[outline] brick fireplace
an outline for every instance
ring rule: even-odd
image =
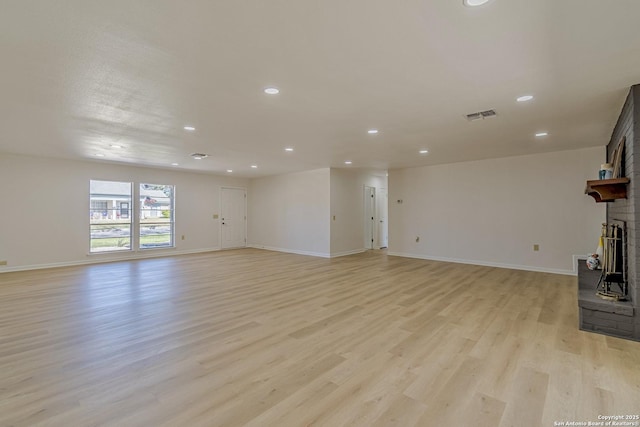
[[[623,175],[630,179],[627,189],[627,198],[608,202],[606,208],[607,222],[623,222],[626,230],[626,273],[628,284],[628,300],[615,302],[601,299],[594,294],[600,275],[600,271],[591,271],[587,269],[584,262],[580,262],[578,272],[580,319],[580,329],[640,341],[640,318],[638,301],[640,282],[640,85],[634,85],[630,90],[607,147],[607,160],[611,159],[615,149],[622,139],[626,137]],[[594,236],[599,232],[594,229]]]

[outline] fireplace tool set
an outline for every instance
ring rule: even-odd
[[[596,294],[603,299],[618,301],[625,300],[627,295],[626,266],[626,239],[624,231],[620,225],[603,223],[601,237],[603,245],[602,259],[600,261],[602,272],[596,288],[597,290]]]

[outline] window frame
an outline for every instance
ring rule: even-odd
[[[137,209],[135,214],[137,223],[137,245],[136,243],[137,250],[143,251],[175,248],[176,244],[175,233],[175,198],[176,186],[173,184],[154,184],[146,182],[140,182],[137,186],[138,193],[137,198]],[[142,243],[142,230],[144,225],[158,226],[156,225],[168,224],[170,229],[169,232],[169,244],[165,245],[149,246],[145,247]],[[143,196],[143,186],[154,187],[171,187],[171,196],[166,196],[169,200],[169,205],[163,205],[170,209],[162,209],[158,207],[153,207],[153,204],[148,204],[149,208],[144,208],[145,204],[145,200],[150,198],[155,202],[152,196]],[[161,213],[167,210],[169,211],[168,221],[149,221],[143,222],[143,212],[153,212],[163,214]],[[146,187],[145,192],[150,191]],[[151,191],[163,191],[155,189]],[[159,215],[154,218],[161,218]],[[161,195],[158,199],[163,197]]]
[[[121,221],[120,215],[119,202],[127,200],[129,204],[133,203],[134,197],[134,191],[133,182],[125,181],[119,181],[100,179],[90,179],[89,186],[89,254],[132,252],[134,247],[134,231],[135,225],[130,215],[127,221]],[[105,230],[109,229],[108,227],[113,226],[112,230],[121,230],[124,224],[128,225],[128,237],[121,235],[102,237],[102,239],[118,239],[115,246],[108,246],[110,249],[102,250],[94,248],[94,241],[98,242],[101,237],[95,237],[95,231],[97,226],[105,226]],[[94,192],[94,182],[99,183],[110,183],[118,185],[127,184],[129,189],[129,194],[123,193],[118,193],[108,194],[104,192]],[[120,247],[120,241],[124,239],[128,239],[128,245],[124,244]],[[129,199],[118,200],[127,195]],[[93,222],[102,219],[105,221],[100,223]],[[103,217],[105,218],[97,218],[96,214]],[[106,209],[102,208],[106,205]],[[100,207],[97,207],[99,202]]]
[[[176,249],[176,223],[175,216],[176,184],[151,184],[144,182],[111,180],[107,179],[90,179],[89,181],[89,237],[88,241],[89,249],[89,255],[94,255],[172,249]],[[116,225],[127,224],[129,229],[128,240],[128,246],[125,245],[121,248],[114,246],[106,250],[95,250],[93,245],[95,238],[95,225]],[[148,209],[143,208],[143,186],[160,187],[171,187],[170,196],[167,196],[169,203]],[[169,244],[150,245],[145,247],[142,242],[142,229],[148,225],[155,226],[169,224]],[[127,184],[129,188],[128,199],[118,199],[123,195],[92,192],[93,182],[113,183],[117,185]],[[161,218],[163,210],[169,210],[168,221],[142,221],[143,212],[156,212],[156,218]],[[97,211],[101,211],[106,205],[106,213],[101,212],[97,214],[111,221],[98,224],[94,223],[94,216]],[[96,195],[105,197],[104,205],[100,199],[95,200]],[[128,203],[128,207],[121,207],[123,203]],[[126,216],[121,213],[127,211]],[[168,206],[169,209],[161,209]],[[121,236],[113,236],[114,239]],[[108,217],[118,218],[113,219]]]

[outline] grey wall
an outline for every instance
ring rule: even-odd
[[[620,199],[607,203],[607,221],[618,220],[626,222],[627,238],[627,277],[629,288],[629,301],[617,303],[600,300],[591,292],[592,284],[583,287],[588,280],[586,272],[579,272],[579,290],[580,324],[581,329],[599,332],[615,336],[640,340],[639,290],[640,286],[640,85],[635,85],[630,90],[607,148],[607,159],[611,161],[613,153],[622,139],[625,138],[624,175],[630,179],[627,189],[627,199]]]
[[[640,283],[640,233],[640,115],[640,85],[636,85],[631,88],[607,148],[607,157],[611,160],[613,152],[623,137],[626,137],[625,152],[625,163],[624,176],[631,178],[627,190],[627,199],[621,199],[607,203],[607,220],[621,220],[626,222],[627,230],[627,243],[629,295],[633,305],[637,307],[638,299],[638,283]]]
[[[578,296],[580,329],[640,341],[640,316],[639,310],[640,266],[640,100],[640,84],[631,88],[607,147],[607,159],[611,161],[613,153],[623,138],[625,138],[624,175],[630,179],[627,189],[627,199],[620,199],[606,203],[607,217],[608,223],[614,220],[625,221],[627,234],[627,277],[629,288],[629,301],[614,302],[601,299],[594,293],[600,277],[600,271],[589,271],[581,259],[578,272]]]

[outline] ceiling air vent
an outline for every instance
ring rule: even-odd
[[[476,112],[478,113],[474,113],[468,114],[466,116],[467,120],[470,121],[482,120],[483,118],[480,112]]]
[[[497,114],[495,110],[491,109],[492,110],[487,110],[485,111],[468,114],[466,116],[467,120],[470,121],[474,121],[481,120],[487,118],[495,117]]]
[[[208,154],[200,153],[194,153],[190,155],[192,156],[191,157],[197,160],[200,160],[205,158],[208,157]]]

